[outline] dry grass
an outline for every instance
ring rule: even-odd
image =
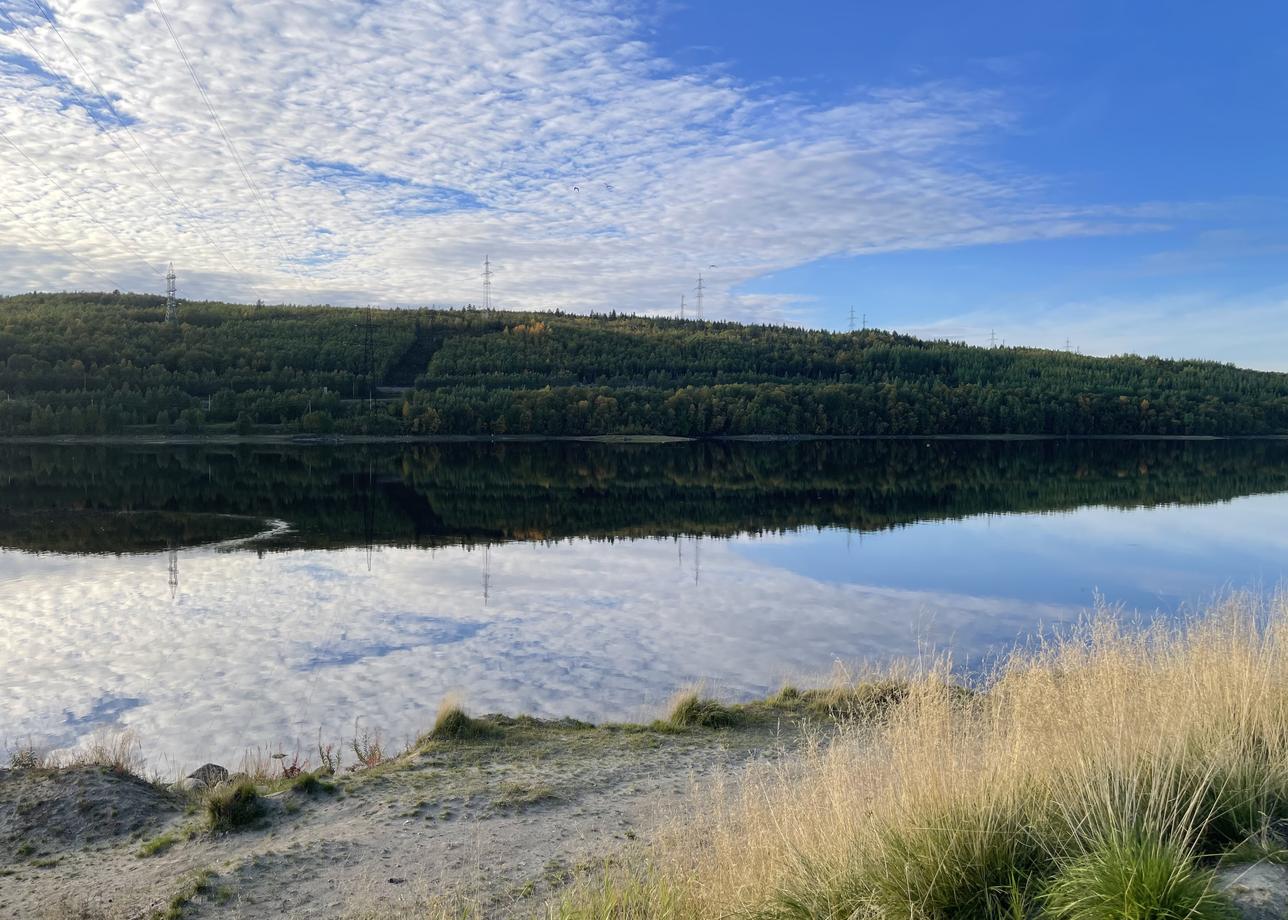
[[[701,688],[689,688],[674,695],[667,708],[668,714],[664,724],[677,728],[701,727],[706,728],[722,728],[734,726],[739,720],[739,715],[736,710],[714,699],[704,696]]]
[[[76,767],[93,766],[111,770],[117,773],[143,777],[146,763],[137,734],[130,730],[109,729],[96,732],[84,745],[70,750],[52,753],[40,750],[29,743],[17,746],[9,752],[9,766],[24,769],[63,769]]]
[[[468,715],[459,699],[454,696],[447,696],[441,703],[432,729],[419,740],[418,744],[434,741],[446,742],[475,741],[493,737],[495,733],[492,727],[483,722]]]
[[[713,796],[703,820],[688,818],[661,841],[647,867],[587,879],[549,913],[562,918],[674,918],[741,917],[763,920],[867,918],[1012,918],[1185,917],[1208,920],[1227,916],[1225,904],[1211,889],[1211,868],[1222,854],[1276,838],[1288,813],[1288,605],[1241,596],[1182,626],[1126,631],[1108,614],[1034,652],[1018,653],[998,669],[981,694],[953,692],[942,668],[900,685],[900,699],[881,719],[849,723],[830,743],[819,744],[795,764],[749,777]]]

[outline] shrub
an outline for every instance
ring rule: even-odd
[[[32,746],[28,745],[12,751],[9,758],[11,769],[38,769],[45,765],[47,759]]]

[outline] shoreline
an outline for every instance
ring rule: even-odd
[[[977,691],[956,684],[942,662],[907,662],[901,678],[840,683],[731,704],[683,691],[663,717],[648,724],[602,724],[493,715],[474,717],[445,701],[433,726],[403,753],[387,758],[364,737],[353,744],[361,769],[304,772],[277,760],[278,775],[230,777],[224,767],[206,764],[176,788],[146,782],[111,763],[129,748],[105,748],[102,762],[47,767],[35,762],[0,771],[0,915],[74,917],[78,920],[170,920],[270,916],[387,920],[460,920],[464,918],[700,920],[719,915],[776,918],[892,917],[1081,920],[1121,915],[1116,905],[1141,905],[1137,917],[1187,916],[1199,920],[1286,920],[1288,916],[1288,736],[1283,735],[1288,600],[1235,596],[1182,623],[1138,629],[1109,617],[1086,623],[1038,651],[1018,649]],[[1090,895],[1107,908],[1088,915],[1077,910]]]
[[[529,916],[597,862],[633,852],[705,790],[748,769],[793,759],[811,740],[811,725],[829,725],[845,711],[873,715],[896,699],[890,688],[875,684],[778,693],[774,698],[728,705],[690,693],[680,695],[669,713],[651,723],[592,723],[491,714],[472,718],[446,703],[434,727],[401,753],[367,764],[295,773],[287,760],[263,759],[272,774],[241,778],[216,765],[193,771],[214,782],[143,780],[128,768],[128,749],[101,749],[95,762],[0,769],[0,831],[0,914],[70,916],[100,920],[276,914],[287,916],[416,917],[428,882],[435,897],[459,898],[485,907],[477,916]],[[252,787],[244,818],[217,825],[206,813],[242,784]],[[368,741],[355,739],[354,750],[373,756]]]
[[[340,435],[280,434],[246,435],[170,435],[148,434],[118,435],[69,435],[0,436],[0,444],[146,446],[236,445],[343,446],[352,445],[515,444],[578,443],[620,445],[661,445],[699,443],[754,443],[775,444],[838,441],[1033,442],[1076,441],[1143,442],[1288,441],[1288,434],[1240,435],[1055,435],[1048,434],[898,435],[721,435],[695,437],[662,435],[608,435],[586,436],[522,435]]]

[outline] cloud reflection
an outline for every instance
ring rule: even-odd
[[[1282,513],[1285,498],[1266,495],[1224,505],[1108,513],[1101,510],[951,522],[868,535],[861,549],[848,548],[844,531],[806,531],[780,536],[678,542],[661,539],[494,545],[488,552],[468,548],[301,551],[263,555],[202,549],[179,553],[179,592],[169,595],[166,555],[76,558],[0,552],[0,661],[4,662],[0,738],[68,745],[106,722],[138,729],[151,753],[182,763],[234,758],[246,746],[334,739],[351,733],[355,717],[399,740],[428,726],[444,693],[459,692],[474,709],[607,719],[645,717],[678,686],[699,679],[725,694],[762,694],[783,678],[824,673],[836,662],[877,661],[939,647],[967,660],[1045,624],[1076,617],[1085,606],[1053,576],[1058,568],[1076,570],[1080,582],[1111,577],[1128,586],[1137,571],[1144,584],[1194,549],[1178,531],[1219,549],[1192,581],[1221,589],[1235,556],[1273,561],[1283,548],[1271,532],[1245,526]],[[958,555],[973,574],[969,580],[949,576]],[[1128,536],[1134,547],[1127,555],[1116,550]]]

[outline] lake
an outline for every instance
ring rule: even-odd
[[[1044,627],[1083,616],[1098,595],[1144,617],[1179,614],[1231,589],[1274,590],[1288,560],[1288,443],[1280,441],[896,441],[643,444],[544,443],[322,446],[266,444],[175,446],[0,445],[0,744],[66,748],[103,729],[134,728],[150,758],[176,766],[235,761],[250,746],[309,750],[367,728],[398,744],[429,725],[444,694],[457,694],[472,710],[602,719],[650,718],[677,687],[696,681],[732,698],[763,694],[787,679],[826,675],[838,661],[853,666],[940,649],[967,671]]]

